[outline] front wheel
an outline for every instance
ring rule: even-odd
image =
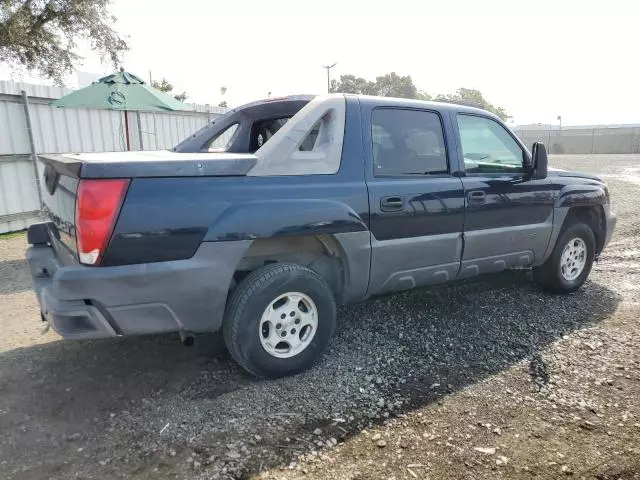
[[[591,228],[585,223],[579,222],[571,224],[563,229],[558,238],[552,254],[543,265],[534,269],[534,277],[545,289],[553,293],[570,293],[580,288],[586,280],[591,270],[595,255],[595,237]]]
[[[326,347],[336,325],[336,307],[332,291],[322,277],[308,268],[294,264],[272,264],[259,269],[248,275],[232,293],[224,320],[223,331],[225,342],[233,358],[248,372],[259,377],[275,378],[300,372],[310,367],[319,357]]]

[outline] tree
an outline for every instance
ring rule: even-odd
[[[460,103],[484,109],[493,113],[500,117],[502,120],[506,120],[507,114],[503,108],[495,106],[487,101],[483,96],[481,92],[474,89],[460,88],[453,94],[444,95],[440,94],[434,100],[439,101],[456,103]]]
[[[53,79],[56,84],[63,85],[63,75],[72,71],[81,58],[76,52],[77,40],[88,40],[92,49],[109,58],[116,69],[119,65],[122,53],[128,49],[127,44],[112,27],[116,19],[107,11],[111,0],[0,0],[0,62],[38,72],[43,76]]]
[[[349,74],[345,75],[341,75],[339,81],[335,80],[335,79],[331,81],[331,85],[330,92],[335,93],[349,93],[356,94],[375,95],[375,83],[366,80],[366,79]]]
[[[218,107],[227,108],[228,106],[227,102],[224,100],[220,102],[219,101]]]
[[[418,90],[414,84],[410,75],[406,76],[399,76],[394,72],[378,77],[377,76],[375,84],[376,95],[382,96],[402,98],[417,98]]]
[[[421,100],[426,101],[430,101],[432,100],[432,96],[426,92],[421,90],[419,90],[415,98]]]
[[[409,98],[417,98],[419,93],[412,80],[411,76],[399,76],[394,71],[382,76],[378,76],[374,82],[352,75],[340,75],[340,81],[332,80],[330,91],[333,92],[373,95],[392,97]]]
[[[414,85],[411,76],[400,76],[393,72],[382,76],[378,76],[374,82],[351,74],[341,75],[339,80],[332,80],[330,91],[334,93],[347,93],[418,99],[427,101],[432,100],[446,102],[460,103],[478,107],[494,113],[504,120],[507,118],[507,113],[503,108],[495,106],[487,101],[479,90],[460,88],[453,94],[438,94],[435,99],[427,92],[419,89]]]
[[[163,78],[159,81],[152,81],[151,86],[163,92],[173,95],[176,100],[183,102],[188,98],[188,96],[185,91],[179,94],[173,94],[173,85]]]

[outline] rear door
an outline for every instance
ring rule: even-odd
[[[461,257],[464,204],[464,194],[461,180],[453,175],[457,163],[451,125],[437,110],[364,105],[362,111],[366,176],[370,207],[370,229],[372,233],[372,250],[369,295],[401,290],[446,281],[457,276]]]
[[[453,113],[453,123],[457,133],[459,161],[464,168],[463,182],[466,202],[464,230],[464,248],[460,276],[465,277],[502,270],[507,268],[531,266],[545,251],[551,234],[553,217],[553,191],[549,180],[533,180],[525,168],[525,160],[529,154],[504,125],[491,117],[461,112]]]

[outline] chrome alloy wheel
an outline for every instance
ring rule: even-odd
[[[583,272],[587,262],[587,245],[581,238],[577,237],[569,241],[563,250],[560,261],[561,276],[568,281],[572,281],[579,277]]]
[[[266,352],[277,358],[291,358],[306,349],[313,339],[316,333],[318,324],[318,311],[314,302],[308,295],[298,292],[288,292],[277,297],[267,307],[262,315],[259,325],[258,332],[262,346]]]

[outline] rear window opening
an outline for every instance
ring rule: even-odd
[[[213,138],[209,142],[206,149],[209,152],[226,152],[231,145],[233,141],[235,133],[238,129],[239,123],[234,123],[221,132]]]
[[[260,148],[284,126],[291,117],[283,117],[279,118],[257,121],[253,123],[251,130],[250,147],[248,152],[253,153]]]
[[[175,146],[173,150],[182,153],[226,152],[235,153],[253,153],[266,143],[292,117],[313,99],[313,95],[294,95],[279,99],[262,100],[249,103],[231,110],[206,125]]]
[[[248,153],[254,153],[265,144],[288,122],[291,117],[278,118],[258,121],[254,122],[251,128]],[[234,136],[240,124],[236,123],[231,125],[221,132],[208,143],[207,152],[218,153],[228,151],[234,140]],[[300,147],[300,151],[312,151],[314,146],[320,126],[319,122]]]

